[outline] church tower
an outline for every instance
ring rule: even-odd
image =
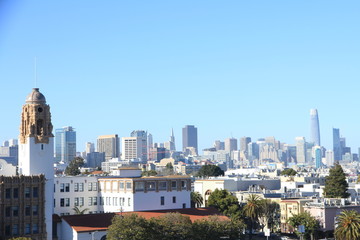
[[[46,104],[46,100],[44,95],[40,93],[38,88],[34,88],[31,93],[27,96],[25,105],[23,105],[21,119],[19,142],[19,174],[28,176],[35,175],[44,174],[46,179],[45,190],[45,221],[46,225],[47,239],[52,239],[52,224],[53,202],[53,186],[54,172],[53,168],[54,156],[54,136],[52,133],[53,127],[51,121],[50,107]]]

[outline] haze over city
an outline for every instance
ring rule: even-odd
[[[111,1],[107,2],[69,1],[54,2],[38,1],[17,3],[3,0],[0,4],[0,67],[2,114],[0,130],[0,141],[18,137],[19,119],[24,98],[35,85],[41,89],[51,106],[54,127],[73,126],[77,132],[77,144],[80,152],[87,141],[95,142],[98,135],[113,134],[126,137],[135,129],[143,129],[153,134],[155,143],[167,140],[173,127],[176,139],[177,149],[181,149],[181,128],[188,124],[198,126],[199,150],[212,146],[214,140],[235,137],[249,136],[255,140],[260,137],[273,136],[282,142],[294,144],[297,136],[310,137],[310,108],[318,108],[322,145],[331,150],[332,145],[332,127],[338,128],[353,151],[359,146],[358,137],[360,132],[357,95],[359,87],[359,11],[360,3],[356,1],[338,2],[334,1],[298,2],[281,1],[239,2],[189,1],[167,2],[163,1],[139,2]],[[34,79],[34,60],[37,56],[37,84]]]

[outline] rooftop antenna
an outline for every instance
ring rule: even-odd
[[[37,88],[37,57],[35,57],[34,60],[34,76],[35,88]]]

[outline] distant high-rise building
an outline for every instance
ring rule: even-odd
[[[73,127],[69,126],[61,128],[55,130],[55,157],[57,162],[59,162],[70,163],[76,156],[76,132]]]
[[[148,141],[147,143],[148,136],[147,132],[142,130],[134,130],[136,131],[132,131],[130,135],[131,137],[135,137],[139,139],[136,141],[140,141],[139,145],[137,146],[141,147],[141,156],[139,156],[137,157],[142,159],[142,161],[147,161],[148,147]]]
[[[122,159],[125,160],[141,159],[144,161],[146,161],[147,157],[145,152],[145,157],[143,154],[143,145],[142,140],[144,140],[140,137],[122,137]]]
[[[325,154],[326,162],[327,167],[330,167],[334,165],[334,152],[331,150],[327,150]]]
[[[243,137],[241,138],[240,139],[240,151],[247,152],[248,150],[248,145],[251,141],[251,138],[249,137]]]
[[[342,160],[342,152],[341,148],[340,133],[338,128],[333,128],[333,144],[334,160],[337,161],[338,161]]]
[[[254,159],[259,159],[259,154],[260,156],[259,149],[259,145],[255,142],[250,142],[248,145],[248,157],[253,159],[256,158]]]
[[[306,163],[306,142],[304,137],[296,137],[296,155],[297,163],[303,164]]]
[[[214,143],[214,147],[216,150],[217,151],[226,149],[225,148],[225,143],[219,140],[216,140]]]
[[[86,142],[85,147],[85,152],[86,154],[90,153],[95,152],[95,148],[94,143],[90,142]]]
[[[152,160],[151,157],[150,152],[151,154],[151,150],[153,147],[153,137],[151,133],[148,133],[147,140],[147,145],[148,147],[147,151],[148,155],[148,160]]]
[[[320,168],[322,165],[322,152],[321,147],[317,146],[315,146],[315,165],[316,169]]]
[[[172,129],[169,141],[164,143],[164,145],[167,150],[172,152],[176,150],[175,143],[175,139],[173,129]]]
[[[97,142],[97,152],[104,152],[105,154],[105,160],[107,160],[113,158],[118,158],[120,155],[120,148],[119,139],[117,134],[113,134],[115,135],[103,135],[98,137]]]
[[[105,161],[105,153],[103,152],[90,152],[86,154],[86,167],[96,168],[97,167],[101,167],[101,163]]]
[[[238,150],[237,143],[237,139],[235,138],[229,138],[225,139],[225,151],[230,152]]]
[[[315,145],[316,146],[321,146],[320,139],[320,131],[319,122],[318,113],[317,109],[311,109],[310,112],[311,130],[311,143],[312,141]]]
[[[195,149],[196,155],[198,152],[198,142],[197,129],[195,126],[191,125],[186,125],[182,130],[183,149],[184,153],[187,147],[192,147]]]

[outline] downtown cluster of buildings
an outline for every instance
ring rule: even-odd
[[[177,150],[173,130],[168,141],[163,143],[154,143],[151,133],[141,130],[133,130],[129,136],[119,138],[117,134],[99,136],[96,143],[86,143],[85,152],[77,152],[75,128],[69,126],[57,129],[54,136],[50,109],[43,94],[36,87],[28,96],[22,110],[19,140],[7,140],[0,149],[0,239],[9,239],[16,236],[28,236],[34,239],[88,239],[90,235],[95,239],[105,239],[107,226],[100,226],[88,221],[95,215],[99,218],[108,216],[112,213],[154,211],[166,211],[170,209],[187,209],[191,208],[190,195],[192,191],[200,192],[204,199],[202,207],[206,207],[209,196],[216,189],[226,189],[239,199],[239,203],[245,203],[250,193],[279,202],[281,211],[279,218],[281,231],[286,233],[294,231],[287,223],[288,218],[303,211],[308,211],[320,221],[322,230],[326,231],[334,229],[334,217],[344,209],[360,210],[359,202],[360,185],[356,183],[358,172],[358,154],[353,154],[339,133],[339,129],[333,129],[333,150],[327,150],[321,146],[318,115],[315,109],[310,111],[311,127],[311,141],[306,141],[304,137],[296,137],[294,145],[282,143],[273,137],[262,138],[254,141],[249,137],[236,138],[229,138],[222,141],[216,140],[213,145],[199,154],[197,128],[191,125],[185,126],[182,130],[182,151]],[[329,167],[333,166],[335,161],[340,161],[348,176],[350,198],[346,199],[323,199],[324,178],[329,174]],[[224,177],[202,179],[195,177],[195,173],[206,164],[215,164],[225,171]],[[63,171],[76,156],[85,158],[85,166],[81,169],[83,173],[78,176],[66,176]],[[279,172],[288,167],[294,168],[298,173],[294,176],[281,176]],[[158,176],[142,177],[142,171],[157,170]],[[81,212],[86,215],[74,215]]]

